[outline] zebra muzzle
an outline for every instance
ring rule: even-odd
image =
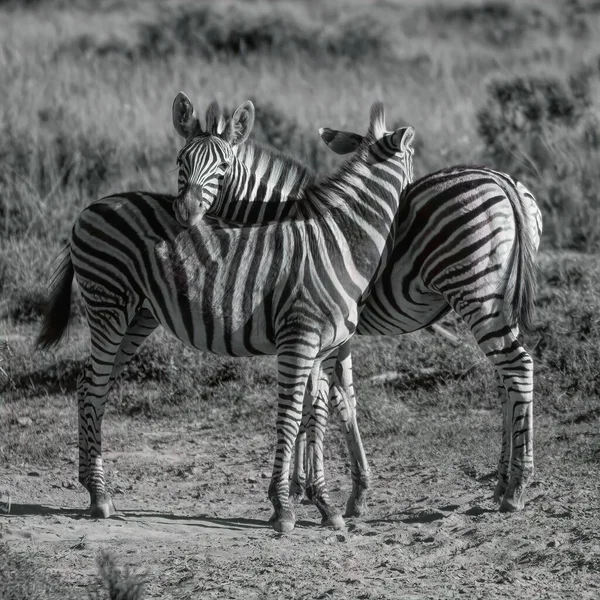
[[[206,211],[206,207],[203,202],[198,200],[196,195],[189,192],[187,192],[175,200],[173,207],[175,217],[179,224],[185,227],[191,227],[197,220],[202,218]],[[200,198],[202,197],[202,193],[200,192]]]

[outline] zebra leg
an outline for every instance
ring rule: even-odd
[[[488,324],[486,333],[477,337],[479,346],[494,366],[499,378],[503,385],[506,399],[503,412],[503,445],[500,458],[499,479],[494,497],[500,498],[500,493],[504,492],[500,508],[502,512],[521,510],[524,506],[524,495],[525,489],[533,474],[533,363],[531,358],[517,340],[516,334],[504,319],[497,318]],[[505,477],[510,456],[510,475],[506,484]],[[502,314],[502,308],[495,315]]]
[[[334,385],[331,390],[330,398],[331,406],[338,414],[342,423],[348,449],[350,460],[352,483],[352,492],[347,502],[344,517],[360,516],[365,514],[367,510],[366,498],[370,483],[370,471],[357,422],[356,409],[356,400],[354,392],[350,344],[348,343],[340,348],[338,359],[335,369]]]
[[[275,530],[281,532],[290,532],[295,527],[295,518],[289,499],[289,476],[292,448],[296,440],[302,416],[303,401],[309,377],[315,360],[319,342],[318,338],[298,340],[295,332],[281,337],[296,338],[285,344],[278,344],[278,409],[276,425],[277,433],[277,443],[272,477],[268,492],[268,496],[274,507],[274,512],[271,521]]]
[[[504,363],[495,365],[500,372],[508,396],[507,407],[507,424],[510,428],[510,478],[500,506],[502,512],[518,511],[524,508],[524,493],[527,485],[532,478],[534,470],[533,451],[533,363],[530,356],[513,336],[512,345],[507,350],[513,361],[511,366]]]
[[[307,478],[306,493],[308,498],[318,509],[322,517],[322,525],[340,529],[344,527],[344,521],[340,513],[331,503],[325,484],[323,453],[323,442],[329,414],[329,393],[333,371],[337,358],[337,350],[333,356],[324,361],[321,368],[317,373],[310,391],[312,398],[312,413],[311,418],[308,422],[307,466]]]
[[[511,445],[510,438],[511,424],[510,415],[508,409],[508,395],[498,371],[495,371],[498,393],[500,401],[503,423],[501,452],[498,467],[498,480],[493,497],[495,502],[500,503],[507,488],[509,480],[509,475],[511,452]]]
[[[158,323],[149,310],[143,307],[134,316],[124,334],[119,340],[119,335],[128,319],[122,310],[116,309],[103,318],[111,325],[102,332],[92,326],[93,320],[102,325],[102,318],[95,315],[89,319],[92,336],[92,355],[78,385],[80,466],[79,481],[90,492],[91,504],[91,516],[97,518],[106,518],[115,513],[113,502],[106,490],[101,453],[101,426],[107,395],[115,380],[127,365],[147,336],[155,330]]]
[[[312,396],[307,391],[305,394],[302,418],[298,434],[296,438],[294,453],[294,465],[292,475],[290,482],[290,498],[296,502],[300,502],[304,496],[306,485],[306,469],[305,465],[306,457],[306,450],[307,432],[309,421],[312,415]],[[311,372],[311,378],[313,377]]]

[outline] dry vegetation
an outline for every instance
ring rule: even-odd
[[[114,567],[111,556],[100,558],[101,587],[93,561],[104,544],[114,548],[118,561],[148,571],[147,597],[349,598],[432,597],[513,598],[517,593],[546,598],[597,597],[599,584],[598,504],[600,329],[600,199],[600,4],[591,0],[490,0],[337,2],[254,0],[231,2],[126,2],[122,0],[0,0],[0,493],[11,491],[13,510],[0,524],[0,598],[143,597],[139,579]],[[228,109],[251,97],[257,106],[255,137],[305,159],[318,170],[330,170],[338,161],[317,139],[320,125],[363,130],[370,102],[383,98],[391,123],[411,123],[417,129],[417,175],[451,164],[473,162],[497,167],[519,177],[536,195],[544,217],[536,334],[526,341],[536,361],[536,478],[525,514],[501,519],[488,501],[501,430],[491,373],[472,343],[458,349],[425,334],[399,339],[360,339],[354,346],[361,427],[375,474],[371,520],[354,523],[341,535],[320,531],[311,508],[300,507],[300,529],[286,540],[259,529],[268,516],[264,473],[269,473],[273,441],[275,371],[271,360],[229,360],[190,351],[159,331],[147,343],[111,395],[105,427],[108,475],[118,503],[129,516],[152,519],[170,514],[212,513],[160,544],[157,521],[143,531],[115,528],[79,519],[86,500],[76,485],[76,417],[73,402],[76,378],[87,351],[87,331],[77,319],[68,343],[54,354],[31,354],[31,340],[37,329],[48,272],[78,213],[93,199],[130,188],[174,192],[177,140],[170,121],[171,99],[182,88],[201,106],[216,98]],[[334,426],[327,451],[334,495],[342,505],[349,488],[343,439]],[[85,542],[53,537],[62,528],[84,530]],[[242,532],[239,538],[210,538],[224,524]],[[451,319],[446,323],[467,341],[465,328]],[[382,384],[375,376],[390,372],[393,380]]]

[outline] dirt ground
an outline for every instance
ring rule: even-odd
[[[47,470],[25,465],[0,470],[0,491],[11,490],[11,513],[0,518],[0,540],[45,566],[65,584],[85,589],[96,572],[96,557],[101,547],[111,549],[118,563],[148,576],[147,598],[517,598],[598,598],[600,594],[600,558],[598,473],[578,468],[551,478],[552,465],[546,465],[530,489],[526,509],[520,514],[500,514],[492,503],[493,473],[458,464],[455,457],[442,464],[405,464],[387,444],[368,444],[374,476],[368,516],[347,520],[347,529],[338,531],[320,528],[318,512],[310,505],[297,506],[298,527],[289,535],[276,534],[267,523],[271,510],[266,498],[271,456],[269,441],[264,435],[248,435],[237,444],[222,429],[175,422],[170,430],[138,422],[135,442],[123,451],[107,451],[104,459],[119,515],[107,521],[91,520],[82,509],[87,505],[87,493],[78,487],[74,446],[69,459]],[[331,495],[342,507],[349,492],[350,483],[343,457],[332,452],[327,461]],[[496,419],[492,411],[472,411],[484,414],[483,418]]]

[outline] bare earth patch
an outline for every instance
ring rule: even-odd
[[[11,490],[11,513],[0,518],[0,537],[13,551],[27,554],[36,564],[43,564],[70,589],[86,588],[97,572],[96,558],[100,549],[111,549],[116,562],[148,575],[147,598],[454,598],[513,598],[521,594],[537,598],[596,598],[600,592],[600,552],[597,474],[592,469],[552,478],[552,464],[540,465],[541,475],[531,487],[524,513],[501,515],[491,501],[493,475],[450,459],[440,464],[408,464],[394,452],[371,443],[371,459],[375,478],[368,517],[348,521],[346,530],[336,531],[320,528],[317,510],[308,505],[297,506],[297,530],[285,536],[272,531],[268,523],[270,508],[266,496],[271,455],[268,436],[247,434],[236,444],[222,427],[207,430],[198,424],[171,423],[172,428],[135,422],[136,435],[124,451],[108,433],[106,464],[119,516],[106,521],[94,521],[86,515],[87,495],[76,483],[75,447],[69,460],[44,469],[31,465],[11,466],[0,471],[0,490]],[[341,457],[335,454],[327,460],[334,499],[342,506],[351,486]],[[106,432],[123,427],[108,420]]]

